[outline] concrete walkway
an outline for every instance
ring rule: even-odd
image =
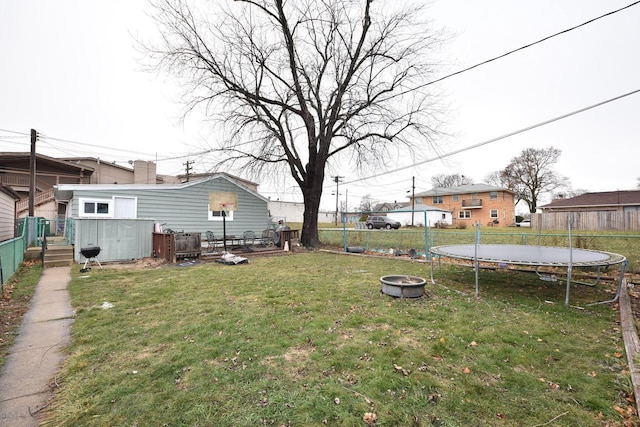
[[[75,314],[71,306],[69,293],[67,287],[70,280],[71,267],[53,267],[45,269],[37,285],[29,308],[22,321],[17,338],[12,347],[0,375],[0,427],[24,427],[39,426],[39,412],[46,407],[53,394],[55,386],[55,376],[66,355],[61,351],[70,341],[70,330]]]

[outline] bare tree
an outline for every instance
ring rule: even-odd
[[[588,190],[584,189],[574,189],[567,187],[564,186],[559,189],[559,191],[553,194],[553,198],[556,199],[564,199],[571,198],[584,194],[588,192]]]
[[[472,184],[473,180],[470,178],[460,174],[459,173],[446,175],[447,174],[437,174],[431,177],[432,186],[442,188],[447,188],[465,185]]]
[[[430,53],[441,41],[440,36],[415,19],[421,15],[419,7],[408,6],[403,2],[382,2],[370,0],[245,0],[204,2],[196,8],[189,0],[156,0],[154,16],[160,28],[162,41],[144,46],[151,59],[151,68],[181,78],[185,91],[186,112],[201,107],[214,124],[221,125],[225,135],[213,147],[218,167],[235,167],[254,177],[276,176],[283,171],[291,175],[301,190],[305,206],[301,243],[306,247],[319,246],[317,219],[326,169],[348,165],[349,169],[381,167],[385,162],[427,151],[437,133],[439,112],[434,96],[425,89],[434,66]]]
[[[550,193],[558,189],[568,187],[568,179],[557,174],[552,168],[556,164],[561,153],[561,150],[550,147],[545,149],[538,149],[530,148],[523,150],[519,156],[513,158],[504,170],[501,171],[500,176],[502,181],[507,187],[516,193],[517,202],[522,200],[526,202],[531,213],[536,213],[538,202],[541,195],[546,192]]]
[[[498,187],[508,188],[508,183],[504,181],[504,180],[501,175],[502,171],[493,171],[485,176],[483,180],[484,183],[492,185]]]
[[[368,194],[362,197],[358,208],[360,212],[371,212],[371,211],[373,207],[373,200],[370,194]]]

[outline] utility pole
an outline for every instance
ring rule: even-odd
[[[189,182],[190,176],[190,170],[191,172],[193,162],[191,162],[188,160],[184,163],[182,164],[186,166],[186,182]]]
[[[345,191],[345,211],[349,212],[348,203],[348,187]]]
[[[36,129],[31,129],[31,141],[30,164],[30,172],[29,207],[29,216],[31,217],[35,216],[35,200],[36,178],[36,143],[38,136]]]
[[[416,212],[413,212],[415,209],[415,176],[413,176],[412,179],[412,189],[411,191],[412,195],[411,199],[412,203],[412,217],[411,225],[413,228],[414,224],[414,213]]]
[[[339,183],[342,178],[345,178],[342,176],[333,176],[334,181],[336,184],[336,204],[335,221],[335,225],[337,225],[338,221],[339,200]]]

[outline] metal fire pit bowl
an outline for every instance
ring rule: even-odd
[[[405,298],[414,298],[423,296],[426,280],[420,277],[404,275],[388,275],[380,278],[380,280],[382,287],[381,291],[385,294],[396,297]]]

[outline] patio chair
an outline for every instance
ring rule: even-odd
[[[216,251],[216,244],[215,246],[216,241],[214,233],[211,231],[206,231],[207,241],[207,245],[206,252],[210,253]]]
[[[260,246],[267,247],[273,246],[274,245],[274,241],[275,231],[272,229],[266,229],[262,231],[262,233],[260,241]]]
[[[250,230],[248,230],[243,233],[243,246],[245,250],[249,251],[253,250],[249,247],[254,244],[255,244],[255,238],[256,240],[255,232]]]

